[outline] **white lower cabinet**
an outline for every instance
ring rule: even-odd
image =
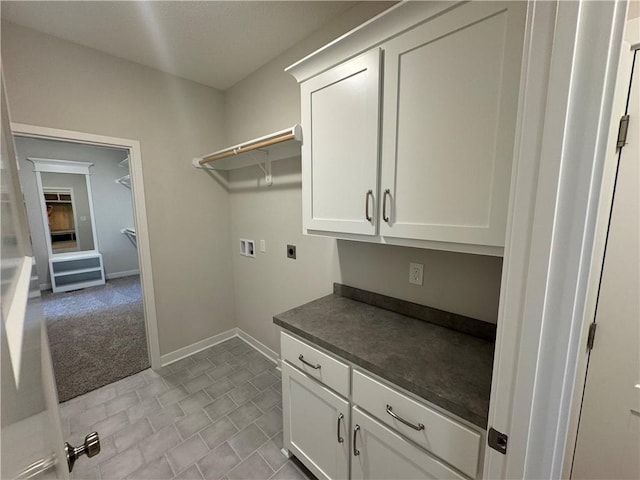
[[[353,407],[351,416],[353,428],[353,449],[351,463],[351,479],[356,480],[380,480],[451,479],[463,480],[467,478],[455,472],[421,449],[417,447],[357,408]]]
[[[465,480],[481,478],[484,433],[401,392],[398,387],[388,384],[318,348],[288,334],[282,333],[283,447],[296,457],[321,480],[339,479],[370,480],[460,479]]]
[[[349,445],[349,402],[334,393],[303,373],[284,362],[282,364],[284,445],[320,479],[348,479]]]

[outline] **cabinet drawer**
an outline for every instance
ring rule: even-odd
[[[309,345],[282,332],[281,337],[281,345],[282,359],[286,361],[345,397],[349,397],[349,366],[339,361]]]
[[[353,437],[353,448],[351,476],[351,480],[384,480],[447,479],[464,480],[464,477],[414,445],[357,408],[353,406],[352,411]]]
[[[358,371],[353,371],[353,403],[370,413],[406,437],[444,460],[470,477],[475,478],[477,473],[481,441],[480,434],[428,407],[415,401],[403,394]],[[393,417],[392,413],[421,429],[417,430]],[[417,426],[422,424],[424,428]]]

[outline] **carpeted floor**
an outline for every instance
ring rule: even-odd
[[[139,276],[132,276],[108,281],[104,286],[57,294],[49,292],[43,293],[42,298],[59,398],[62,402],[138,372],[149,367],[143,309]]]

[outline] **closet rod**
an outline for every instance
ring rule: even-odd
[[[244,145],[231,149],[203,157],[198,163],[202,165],[206,164],[232,156],[244,153],[288,141],[296,138],[294,132],[288,132],[285,134],[257,142]]]

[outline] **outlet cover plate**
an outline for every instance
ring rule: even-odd
[[[289,245],[288,243],[287,248],[287,257],[291,259],[296,259],[296,246],[294,245]]]
[[[423,285],[423,271],[424,267],[423,264],[415,263],[410,263],[409,272],[409,283],[417,285]]]

